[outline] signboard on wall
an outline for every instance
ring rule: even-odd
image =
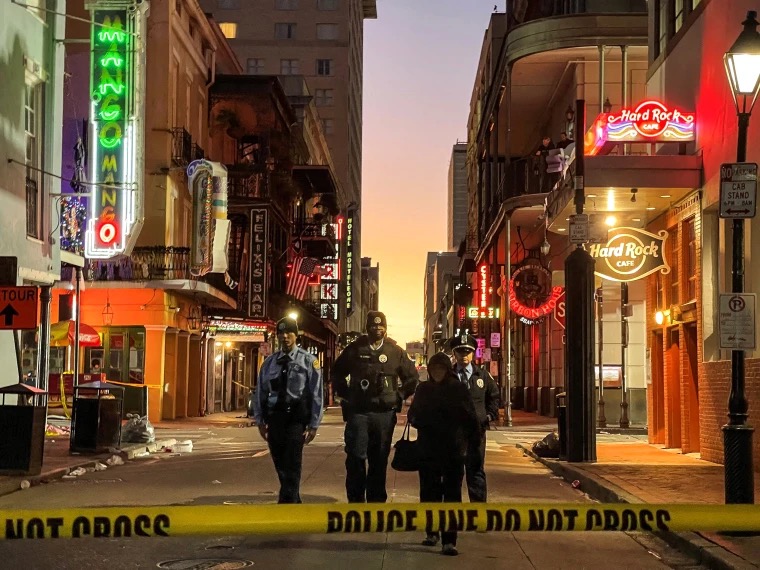
[[[551,273],[536,260],[530,260],[515,269],[510,280],[508,298],[510,310],[518,315],[524,324],[531,325],[539,323],[555,309],[557,301],[565,289],[560,286],[552,286]]]
[[[608,238],[606,244],[595,244],[586,246],[587,250],[596,261],[595,268],[595,274],[606,279],[621,282],[628,282],[638,280],[656,272],[667,274],[671,270],[665,256],[665,243],[668,237],[667,231],[663,230],[655,234],[636,228],[621,227],[609,229]]]
[[[346,315],[350,316],[354,310],[353,286],[354,268],[354,228],[356,213],[356,208],[348,208],[345,221],[346,243],[346,264],[345,301]]]
[[[266,208],[251,208],[250,213],[251,234],[250,257],[251,255],[249,286],[249,316],[255,318],[267,318],[267,297],[268,289],[267,285],[268,263],[268,212]]]
[[[133,232],[139,228],[136,224],[137,205],[139,200],[137,150],[140,143],[140,128],[139,111],[134,104],[136,85],[134,80],[139,80],[138,65],[139,55],[135,42],[137,20],[143,17],[143,11],[130,9],[132,2],[115,3],[108,4],[108,9],[99,9],[97,2],[92,12],[91,41],[91,74],[89,155],[91,190],[85,242],[85,256],[92,259],[106,259],[124,253]]]

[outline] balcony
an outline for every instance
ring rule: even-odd
[[[520,24],[547,18],[588,14],[647,14],[646,0],[556,0],[548,2],[535,2],[528,0],[507,0],[507,11],[510,17],[509,22],[510,28]]]
[[[227,165],[228,171],[227,187],[228,197],[229,201],[254,200],[266,199],[268,196],[266,177],[264,173],[255,167],[232,165]]]
[[[197,144],[193,142],[191,145],[191,160],[201,160],[205,158],[205,153],[204,149]]]
[[[183,167],[188,165],[193,160],[192,147],[192,141],[190,133],[181,127],[176,127],[171,129],[172,137],[172,161],[174,165]]]
[[[321,259],[335,256],[337,241],[333,231],[332,225],[316,221],[312,218],[295,220],[293,228],[293,236],[294,240],[300,240],[305,256]]]

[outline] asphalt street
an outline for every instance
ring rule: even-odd
[[[420,533],[398,533],[361,535],[225,536],[190,538],[95,539],[18,541],[3,542],[0,548],[3,568],[66,569],[129,568],[210,569],[258,568],[295,569],[351,568],[366,570],[400,568],[554,569],[613,568],[620,569],[699,568],[692,560],[650,535],[638,533],[519,533],[460,534],[458,557],[443,557],[437,548],[422,547]],[[278,484],[269,453],[255,427],[203,427],[171,432],[178,440],[191,439],[195,443],[192,453],[158,453],[72,479],[65,479],[0,497],[0,508],[42,509],[103,506],[259,504],[276,502]],[[514,432],[501,428],[488,433],[487,468],[490,500],[506,502],[586,502],[590,499],[517,450],[515,440],[537,439],[541,431]],[[344,503],[343,429],[339,419],[331,416],[305,451],[302,496],[306,503]],[[418,498],[417,474],[388,472],[389,502],[416,502]]]

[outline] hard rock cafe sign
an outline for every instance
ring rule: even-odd
[[[518,315],[523,323],[529,325],[537,324],[543,321],[546,316],[552,313],[564,291],[564,287],[551,285],[551,273],[536,260],[530,260],[515,269],[510,280],[508,298],[510,310]]]
[[[640,229],[623,227],[610,229],[608,233],[608,240],[606,244],[595,244],[587,246],[589,253],[596,261],[595,273],[604,278],[615,281],[626,282],[638,280],[656,272],[669,273],[670,269],[665,256],[664,246],[668,236],[667,232],[663,230],[655,234]]]

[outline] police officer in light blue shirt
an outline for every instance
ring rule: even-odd
[[[323,415],[323,382],[319,361],[315,356],[297,346],[298,326],[293,318],[283,318],[277,324],[277,336],[280,349],[266,359],[261,369],[253,403],[255,420],[262,438],[267,441],[280,483],[279,503],[301,503],[300,492],[303,446],[314,440]]]

